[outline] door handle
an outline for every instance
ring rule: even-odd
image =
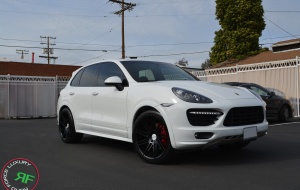
[[[68,94],[73,95],[74,95],[74,92],[71,92]]]
[[[97,92],[93,92],[93,93],[91,94],[95,96],[99,94]]]

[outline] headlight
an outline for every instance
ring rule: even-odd
[[[214,102],[210,99],[202,95],[198,94],[194,92],[179,88],[174,88],[176,87],[172,88],[173,93],[179,98],[184,101],[188,102],[197,103],[211,103]]]

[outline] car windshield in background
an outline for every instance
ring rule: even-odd
[[[149,82],[153,81],[172,80],[191,80],[195,81],[200,79],[198,79],[177,66],[167,63],[158,62],[146,61],[121,61],[121,62],[133,78],[138,82]]]

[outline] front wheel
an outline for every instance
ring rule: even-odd
[[[280,110],[278,118],[280,120],[278,121],[285,122],[289,119],[289,110],[287,106],[285,105],[284,104]]]
[[[65,108],[60,112],[59,119],[59,124],[58,129],[59,127],[59,133],[61,138],[63,142],[68,143],[76,143],[80,142],[83,136],[83,134],[81,133],[76,133],[74,124],[73,117],[70,110],[66,108]]]
[[[169,134],[167,127],[162,116],[156,111],[151,110],[143,113],[138,117],[134,124],[133,129],[133,144],[136,152],[145,162],[153,164],[160,164],[165,163],[170,160],[173,154],[173,149],[170,141]]]

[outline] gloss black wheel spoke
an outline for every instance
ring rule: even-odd
[[[65,138],[67,139],[68,138],[70,134],[69,129],[67,129],[66,131],[65,129],[65,134],[66,134]]]
[[[138,129],[136,129],[136,133],[144,137],[148,137],[148,134]]]
[[[137,144],[141,146],[141,145],[145,145],[145,144],[149,143],[149,139],[147,138],[145,139],[144,139],[138,142]]]
[[[146,157],[152,148],[153,144],[151,143],[149,143],[146,148],[144,154]]]
[[[155,140],[153,143],[153,158],[155,158],[157,154],[157,143]]]
[[[163,144],[159,139],[157,142],[159,147],[164,151],[165,151],[165,148]]]

